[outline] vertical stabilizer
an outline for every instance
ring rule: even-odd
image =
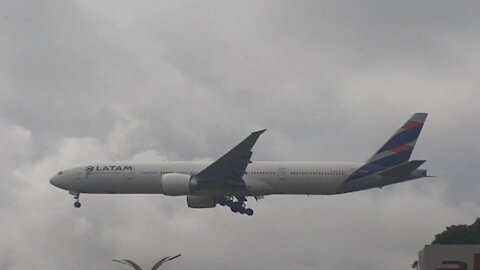
[[[350,176],[346,181],[347,182],[375,173],[380,172],[404,163],[408,162],[420,133],[427,117],[427,113],[416,113],[400,128],[394,134],[373,156],[369,158],[367,162]]]
[[[427,113],[415,113],[401,128],[397,130],[395,134],[366,162],[369,164],[385,167],[392,167],[407,162],[411,155],[427,116]]]

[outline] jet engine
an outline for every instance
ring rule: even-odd
[[[216,206],[216,202],[214,198],[209,196],[200,196],[188,195],[187,198],[187,205],[191,208],[212,208]]]
[[[194,189],[196,185],[196,181],[190,175],[177,173],[170,173],[162,176],[162,180],[161,181],[163,194],[171,196],[177,196],[186,195],[190,194],[193,189]]]

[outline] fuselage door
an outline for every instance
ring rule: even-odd
[[[287,168],[285,167],[280,167],[277,172],[279,180],[283,180],[282,181],[286,180],[288,172],[287,173]]]
[[[133,180],[135,175],[135,167],[133,166],[124,166],[125,170],[126,178],[129,180]]]

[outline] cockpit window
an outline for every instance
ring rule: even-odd
[[[59,175],[60,175],[64,172],[60,171],[56,174]]]

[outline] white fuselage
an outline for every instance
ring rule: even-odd
[[[419,168],[426,160],[409,160],[416,142],[427,116],[427,113],[416,113],[372,156],[364,163],[302,162],[251,162],[252,149],[259,137],[265,130],[255,131],[215,161],[141,163],[120,162],[85,166],[61,171],[49,181],[53,185],[69,191],[76,201],[73,206],[80,207],[79,197],[81,193],[113,193],[162,194],[170,196],[179,196],[186,195],[187,205],[192,208],[211,208],[217,205],[228,206],[232,211],[251,216],[254,210],[245,207],[246,197],[251,196],[259,197],[271,194],[286,194],[323,195],[338,194],[380,187],[427,176],[426,170]]]
[[[255,162],[249,165],[243,178],[247,187],[243,191],[212,188],[193,190],[189,195],[204,195],[217,196],[238,194],[248,196],[258,196],[272,194],[335,194],[347,192],[341,190],[342,185],[349,176],[363,164],[359,163],[331,163],[309,162]],[[164,193],[162,185],[162,177],[167,174],[176,173],[194,176],[211,163],[209,162],[173,162],[133,164],[126,162],[124,163],[115,163],[101,164],[84,167],[75,168],[63,171],[52,179],[52,183],[59,187],[70,191],[82,193],[132,193],[143,194]]]

